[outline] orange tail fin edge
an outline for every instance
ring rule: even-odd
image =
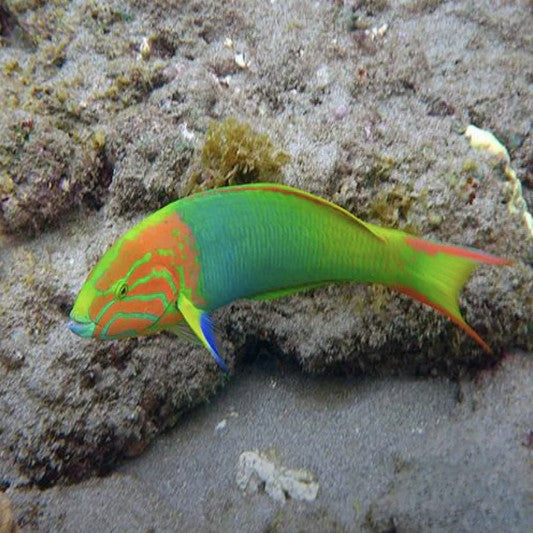
[[[443,307],[431,301],[424,295],[408,287],[402,286],[393,286],[394,289],[431,307],[447,317],[448,318],[462,329],[482,347],[487,354],[492,354],[493,352],[492,348],[482,339],[476,331],[472,328],[459,316],[453,314]]]

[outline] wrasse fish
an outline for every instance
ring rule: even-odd
[[[392,287],[434,308],[449,318],[489,352],[491,347],[463,320],[458,305],[458,294],[475,268],[481,263],[505,265],[512,262],[477,250],[435,243],[397,230],[384,228],[360,220],[344,209],[324,199],[288,186],[264,183],[233,186],[206,191],[175,201],[147,217],[114,243],[92,270],[80,291],[70,315],[69,328],[78,336],[111,339],[152,334],[167,330],[185,339],[201,341],[224,371],[228,369],[221,355],[209,312],[238,299],[272,299],[330,283],[350,281],[381,284]]]

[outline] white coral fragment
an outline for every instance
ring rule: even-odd
[[[507,150],[504,145],[500,143],[494,135],[490,132],[479,128],[473,125],[469,125],[466,129],[464,135],[469,140],[470,144],[473,148],[487,151],[501,160],[503,160],[508,163],[510,162],[510,157]]]
[[[248,68],[249,64],[246,62],[245,58],[244,53],[236,53],[234,57],[235,62],[239,68],[243,69]]]
[[[319,485],[310,471],[303,469],[289,469],[282,465],[269,454],[256,451],[248,451],[242,453],[239,458],[237,469],[236,482],[241,490],[254,493],[259,491],[263,486],[265,492],[276,501],[283,503],[289,498],[308,501],[314,501],[317,496]]]
[[[222,419],[215,427],[215,431],[220,431],[226,427],[227,423],[227,419]]]
[[[371,38],[371,40],[376,40],[379,36],[379,38],[383,38],[385,35],[388,29],[388,25],[389,24],[385,23],[378,27],[376,26],[369,29],[365,30],[365,34]]]
[[[529,236],[533,239],[533,218],[527,209],[527,205],[523,196],[521,183],[510,163],[510,157],[506,148],[491,132],[479,128],[473,125],[469,125],[466,129],[464,134],[473,148],[483,150],[488,152],[504,163],[504,171],[505,175],[509,181],[509,187],[511,188],[510,199],[508,206],[509,211],[514,214],[521,214],[524,223],[529,232]]]

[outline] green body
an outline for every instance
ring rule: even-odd
[[[308,197],[275,191],[266,191],[252,187],[225,195],[227,199],[216,193],[188,198],[173,204],[181,219],[191,228],[201,267],[198,292],[206,301],[205,309],[209,311],[241,298],[268,295],[274,292],[331,282],[355,280],[365,282],[394,283],[399,279],[391,259],[390,249],[376,234],[355,222],[354,217],[331,204],[311,202]]]

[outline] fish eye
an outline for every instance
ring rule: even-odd
[[[115,296],[118,300],[122,299],[127,295],[128,291],[128,286],[126,282],[122,281],[117,286],[115,290]]]

